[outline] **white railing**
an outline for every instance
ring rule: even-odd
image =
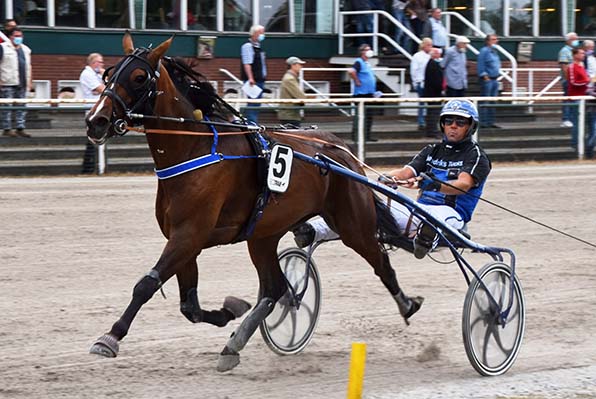
[[[372,10],[368,11],[343,11],[339,13],[340,19],[338,26],[338,53],[343,56],[344,52],[344,38],[355,37],[372,37],[373,39],[372,49],[375,55],[379,54],[378,38],[383,38],[384,39],[406,57],[410,60],[413,58],[409,51],[400,46],[395,40],[383,32],[379,32],[379,15],[383,16],[410,37],[410,39],[419,44],[421,40],[401,23],[390,14],[385,11],[379,10]],[[373,15],[373,31],[369,33],[344,33],[343,29],[344,23],[344,17],[355,15]]]
[[[230,101],[231,102],[261,103],[280,104],[328,104],[332,103],[339,104],[347,104],[354,103],[357,107],[357,155],[359,159],[365,160],[365,134],[364,130],[365,122],[365,105],[373,105],[381,103],[384,105],[408,103],[417,103],[421,100],[418,98],[385,98],[381,99],[371,98],[333,98],[329,99],[306,99],[296,100],[292,99],[262,100],[254,100],[254,99]],[[553,102],[576,101],[578,109],[578,136],[577,153],[579,159],[583,159],[585,154],[585,128],[586,100],[596,100],[596,97],[586,96],[552,96],[547,97],[525,96],[518,96],[516,97],[467,97],[478,107],[479,103],[489,102],[510,104],[512,102],[520,104],[530,104],[536,102]],[[427,102],[436,102],[443,103],[453,99],[448,97],[439,97],[437,98],[423,98]]]
[[[353,97],[354,84],[351,80],[351,93],[340,93],[324,92],[320,90],[313,84],[304,77],[305,73],[310,72],[349,72],[351,68],[347,67],[341,68],[313,68],[303,67],[299,74],[299,83],[302,90],[308,89],[312,91],[317,98],[326,99],[334,97]],[[399,91],[395,93],[383,93],[384,98],[395,96],[402,96],[405,92],[405,78],[406,68],[400,68],[376,67],[371,70],[381,72],[399,72]],[[244,84],[241,80],[228,70],[220,67],[220,72],[231,78],[237,84],[239,92],[241,92],[240,88]],[[329,103],[329,106],[335,107],[338,111],[346,116],[352,116],[353,114],[346,111],[341,107],[339,107],[334,103]],[[247,98],[242,92],[239,98]],[[276,86],[280,86],[278,81],[273,81]],[[307,96],[312,97],[313,95],[307,93]]]
[[[517,68],[518,76],[518,83],[522,80],[520,75],[526,75],[526,80],[528,83],[525,94],[532,96],[555,95],[561,95],[563,91],[551,92],[550,90],[554,85],[560,81],[559,68],[540,68]],[[535,84],[535,78],[537,73],[547,73],[554,76],[547,84],[536,91],[534,90]],[[503,75],[507,75],[513,70],[510,68],[502,68]],[[504,92],[501,94],[511,94],[511,92]]]
[[[418,103],[420,98],[384,98],[380,99],[372,98],[330,98],[328,99],[228,99],[227,101],[233,104],[240,103],[276,105],[280,104],[299,105],[315,104],[319,105],[340,104],[357,104],[357,155],[360,160],[365,160],[365,106],[379,104],[387,105],[391,104]],[[541,102],[554,102],[573,101],[577,102],[578,112],[578,135],[577,152],[579,160],[585,157],[585,131],[586,101],[596,101],[596,97],[588,96],[552,96],[547,97],[527,96],[519,96],[517,97],[473,97],[467,98],[478,106],[480,102],[508,103],[515,102],[519,104]],[[70,100],[48,99],[0,99],[0,109],[11,105],[22,106],[34,104],[39,105],[38,109],[47,111],[47,104],[54,105],[74,103],[79,104],[83,103],[90,107],[96,101],[75,99]],[[453,99],[446,97],[424,98],[426,102],[445,102]]]

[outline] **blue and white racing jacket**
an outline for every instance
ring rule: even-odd
[[[474,178],[475,184],[473,188],[469,190],[470,195],[466,194],[456,195],[447,195],[439,192],[423,191],[417,202],[430,205],[447,205],[455,209],[462,217],[465,223],[469,222],[481,195],[486,180],[491,169],[491,162],[485,153],[476,142],[469,138],[456,144],[452,144],[444,141],[440,143],[428,145],[417,154],[408,165],[418,175],[423,172],[427,174],[432,173],[438,179],[442,181],[456,180],[461,172],[466,172]]]

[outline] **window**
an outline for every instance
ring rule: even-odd
[[[532,14],[533,8],[532,3],[527,0],[510,0],[510,5],[509,34],[512,36],[532,36]]]
[[[303,33],[332,33],[333,29],[333,1],[324,2],[315,0],[294,0],[295,18],[295,26],[296,32]]]
[[[480,5],[480,30],[487,34],[492,34],[503,35],[503,4],[502,0],[481,0]]]
[[[252,0],[224,0],[224,31],[235,31],[248,32],[252,22]]]
[[[593,0],[578,0],[575,14],[575,18],[576,32],[581,36],[596,36],[596,5]]]
[[[47,0],[26,0],[28,1],[21,2],[17,1],[13,3],[13,12],[14,18],[18,21],[20,25],[47,25]],[[4,21],[4,8],[2,5],[2,16],[1,20]]]
[[[471,22],[473,22],[473,2],[469,0],[454,0],[448,2],[448,6],[446,8],[447,11],[457,12],[458,13]],[[459,19],[455,18],[450,18],[451,28],[451,32],[458,35],[472,36],[473,34],[466,25],[463,24]]]
[[[289,21],[289,0],[260,0],[260,24],[264,26],[267,32],[290,32]]]
[[[213,31],[217,30],[217,0],[188,0],[188,30],[209,30]]]
[[[539,0],[539,32],[540,36],[560,36],[564,34],[562,31],[562,23],[561,0]]]
[[[145,28],[150,29],[164,29],[179,28],[179,11],[173,8],[173,0],[159,0],[157,1],[146,1],[146,5]]]
[[[115,0],[95,0],[95,13],[96,27],[105,28],[130,28],[129,15],[129,5],[127,1]]]
[[[87,4],[87,0],[55,0],[55,22],[56,26],[80,27],[84,27],[88,26]]]

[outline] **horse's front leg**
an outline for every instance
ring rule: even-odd
[[[248,246],[251,259],[257,270],[259,278],[261,296],[258,303],[233,333],[219,356],[217,370],[221,372],[231,370],[240,363],[239,353],[245,346],[258,327],[272,311],[276,302],[287,292],[287,284],[279,263],[277,252],[277,247],[280,237],[275,237],[248,241]]]
[[[198,254],[197,244],[189,240],[180,240],[170,239],[166,245],[162,254],[156,265],[144,276],[140,279],[134,287],[131,301],[122,315],[116,323],[114,323],[110,331],[99,338],[91,347],[90,353],[96,354],[108,357],[116,357],[119,350],[119,342],[126,336],[134,318],[140,309],[167,280],[174,275],[181,266],[187,265],[191,259],[195,259]]]
[[[221,327],[225,326],[230,321],[241,316],[250,309],[251,305],[247,302],[241,299],[231,296],[225,297],[222,309],[209,311],[201,309],[198,298],[197,290],[198,280],[198,271],[195,259],[192,259],[189,263],[179,270],[176,275],[178,281],[180,296],[180,311],[188,320],[194,323],[205,322]]]

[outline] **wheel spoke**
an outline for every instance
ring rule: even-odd
[[[276,321],[270,321],[268,317],[266,320],[269,329],[272,330],[276,329],[286,318],[288,313],[289,313],[292,308],[291,306],[278,305],[275,307],[281,310],[281,312],[279,316]]]
[[[499,349],[500,349],[508,358],[515,346],[515,342],[513,343],[513,347],[510,349],[506,349],[503,344],[500,335],[499,331],[500,327],[496,324],[491,328],[494,339]]]

